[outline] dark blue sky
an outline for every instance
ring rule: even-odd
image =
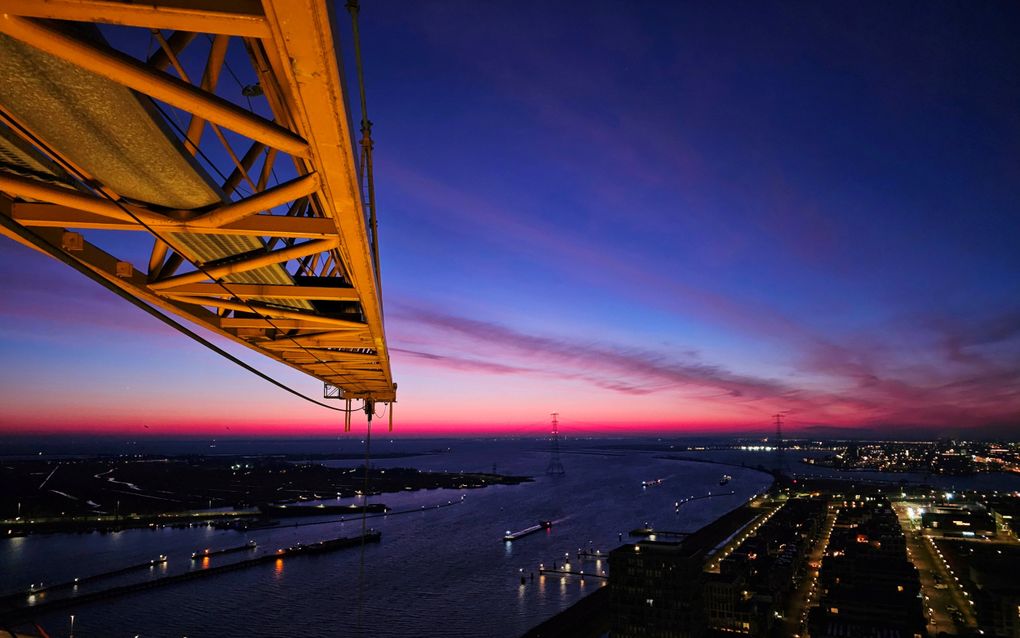
[[[779,410],[790,410],[792,424],[872,427],[887,424],[939,430],[988,424],[1020,432],[1020,40],[1020,6],[1015,3],[461,2],[368,2],[362,9],[363,45],[376,152],[387,323],[406,422],[432,427],[447,423],[515,428],[556,409],[593,424],[754,429]],[[298,410],[296,419],[311,423],[317,416]],[[242,372],[222,371],[225,386]],[[279,413],[296,406],[281,395]]]

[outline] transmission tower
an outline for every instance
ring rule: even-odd
[[[562,464],[560,457],[558,425],[558,413],[552,413],[552,431],[550,457],[550,461],[546,470],[546,474],[552,476],[561,476],[565,475],[565,470]]]
[[[775,420],[775,426],[776,430],[774,451],[775,457],[775,470],[777,474],[781,474],[785,468],[783,446],[784,444],[782,430],[782,423],[783,413],[778,413],[773,416]]]

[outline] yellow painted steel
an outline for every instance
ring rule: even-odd
[[[267,265],[276,264],[300,257],[317,254],[330,249],[337,245],[337,241],[333,239],[319,239],[272,252],[268,252],[245,259],[211,267],[207,267],[202,270],[157,280],[149,284],[151,290],[173,293],[174,286],[201,282],[211,278],[217,280],[228,275],[257,269]],[[224,292],[229,293],[231,289],[227,288]]]
[[[0,5],[0,11],[26,17],[94,22],[199,33],[222,34],[263,38],[269,34],[260,3],[256,0],[165,0],[161,2],[126,2],[122,0],[4,0]]]
[[[31,20],[5,13],[0,15],[0,32],[97,74],[192,113],[200,113],[206,120],[218,123],[291,154],[305,154],[306,142],[289,131],[248,112],[242,108],[216,96],[204,93],[198,88],[172,76],[155,73],[139,61],[113,50],[106,51]]]
[[[336,228],[332,220],[324,218],[292,217],[273,215],[253,215],[242,220],[218,226],[210,226],[154,217],[139,217],[155,229],[196,234],[267,236],[285,238],[321,238],[335,236]],[[63,205],[26,202],[17,202],[12,205],[12,217],[24,226],[67,227],[82,229],[126,230],[141,231],[146,230],[125,214],[123,219],[89,212],[81,208],[75,208]]]
[[[108,0],[0,0],[0,33],[32,48],[55,68],[70,63],[82,70],[73,82],[114,82],[146,100],[168,104],[191,116],[187,129],[151,148],[179,148],[182,156],[196,152],[204,122],[224,127],[249,140],[248,150],[236,154],[227,146],[229,176],[218,186],[222,203],[186,210],[118,196],[104,181],[101,167],[86,174],[79,168],[82,146],[51,132],[42,137],[25,122],[42,120],[18,114],[31,99],[8,104],[0,93],[0,133],[15,134],[31,147],[18,166],[52,166],[48,173],[0,164],[0,213],[29,228],[48,245],[63,246],[67,231],[122,230],[153,234],[149,262],[132,268],[86,239],[71,255],[123,291],[342,389],[344,397],[389,402],[396,398],[386,341],[378,275],[373,264],[347,98],[344,89],[329,4],[324,0],[167,0],[137,3]],[[82,38],[57,22],[39,22],[39,18],[177,31],[150,64],[116,50],[99,39]],[[215,93],[230,38],[241,37],[273,119],[266,119]],[[187,80],[175,56],[194,40],[188,33],[209,34],[213,45],[198,85]],[[275,187],[267,187],[277,157],[291,160],[298,176]],[[48,104],[60,104],[59,74]],[[104,126],[103,141],[117,134],[117,126]],[[240,197],[234,192],[243,181],[253,192]],[[76,104],[78,109],[99,108],[95,117],[109,117],[100,107]],[[24,244],[27,239],[2,229],[3,233]],[[193,162],[170,164],[200,171]],[[206,178],[188,173],[190,183]],[[87,139],[90,121],[81,121]],[[135,140],[123,140],[122,148],[130,148]]]

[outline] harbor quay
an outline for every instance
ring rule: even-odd
[[[1020,494],[994,491],[947,492],[929,487],[833,479],[809,479],[779,484],[768,494],[741,505],[705,528],[684,534],[637,528],[638,541],[625,543],[604,555],[608,560],[607,583],[569,609],[530,630],[525,637],[563,636],[581,638],[609,635],[613,637],[781,636],[832,638],[851,636],[888,636],[892,638],[933,638],[940,635],[1020,637],[1020,588],[1010,576],[1020,570],[1020,546],[1014,525],[1020,504]],[[575,571],[546,570],[546,577],[579,576]],[[603,554],[584,551],[577,558],[602,558]]]

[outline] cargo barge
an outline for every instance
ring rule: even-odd
[[[371,542],[376,543],[381,541],[381,531],[370,530],[362,536],[354,537],[344,537],[316,542],[311,544],[299,544],[285,548],[278,549],[274,555],[279,558],[299,555],[318,554]]]
[[[192,560],[196,560],[227,554],[244,551],[253,550],[257,548],[257,543],[253,539],[243,545],[234,547],[216,550],[211,550],[208,548],[193,552],[191,556]]]
[[[552,521],[540,521],[538,524],[516,532],[507,531],[503,538],[504,542],[511,542],[519,539],[539,531],[549,529],[552,525]]]

